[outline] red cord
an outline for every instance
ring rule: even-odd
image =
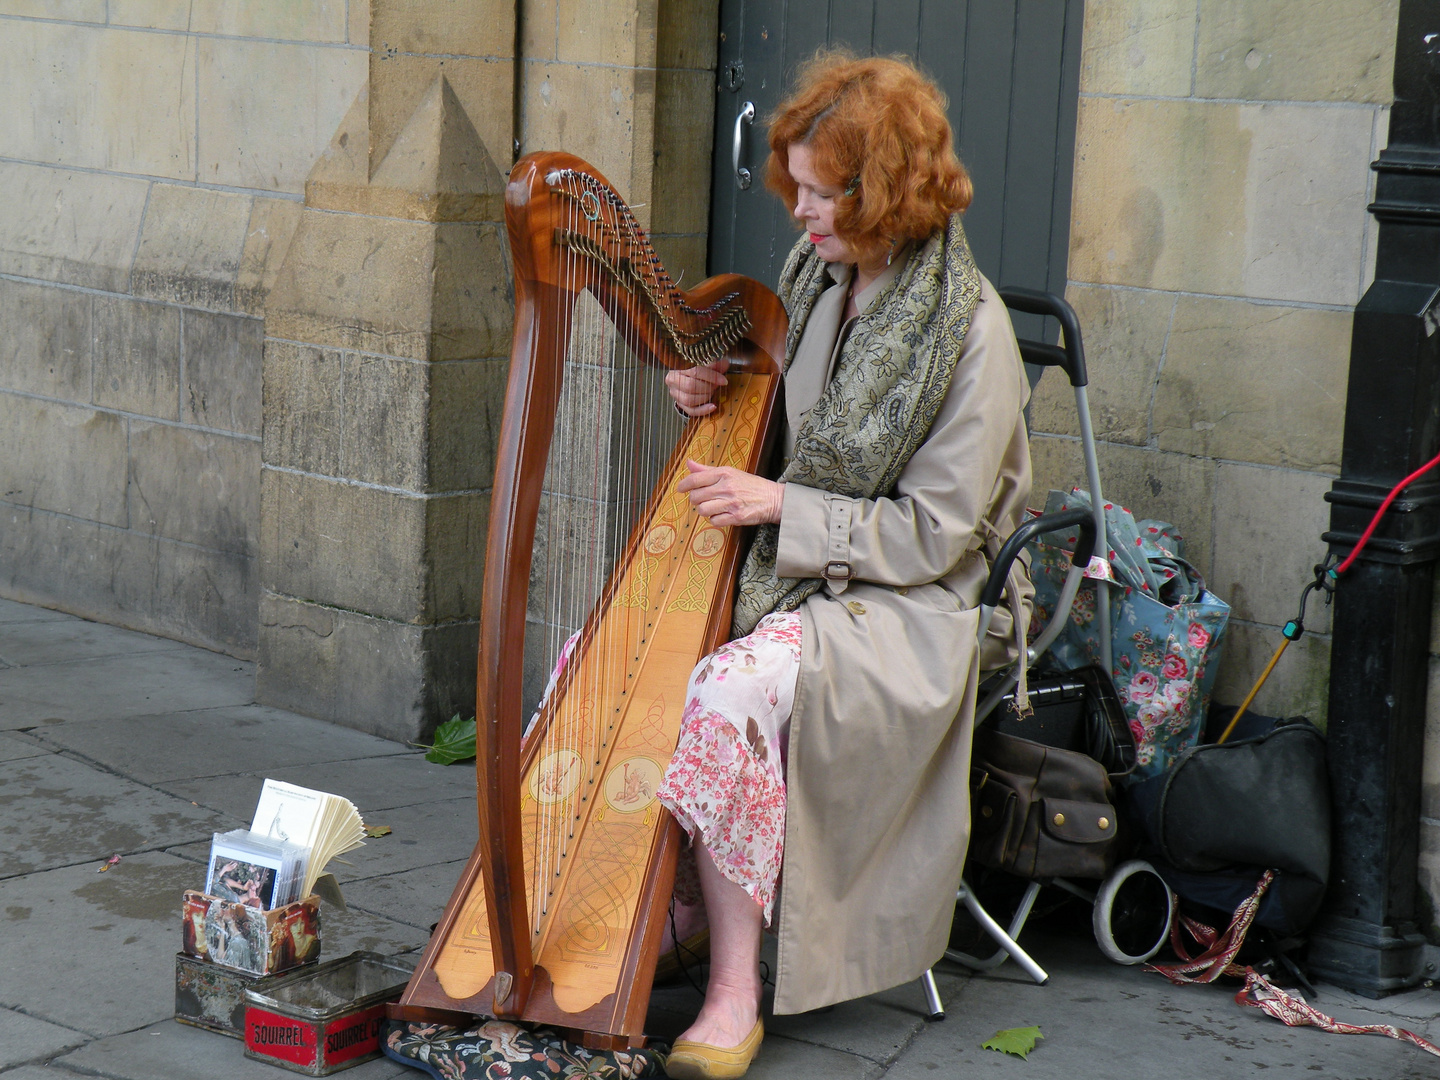
[[[1367,544],[1383,516],[1400,492],[1427,472],[1440,464],[1440,455],[1438,455],[1399,482],[1388,494],[1374,515],[1352,551],[1333,572],[1337,577],[1345,572]]]

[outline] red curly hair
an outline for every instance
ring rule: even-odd
[[[835,233],[860,255],[872,255],[906,239],[924,240],[943,227],[951,215],[968,207],[973,194],[970,178],[954,151],[944,92],[903,57],[858,58],[844,50],[822,50],[800,69],[796,88],[775,112],[770,125],[766,184],[793,213],[797,200],[797,184],[788,167],[788,148],[798,143],[809,147],[817,176],[842,192],[835,201]]]

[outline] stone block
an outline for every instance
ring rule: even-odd
[[[680,282],[682,289],[689,289],[707,278],[708,236],[704,233],[685,235],[652,234],[650,238],[666,269],[674,279]]]
[[[0,497],[9,507],[11,518],[17,508],[31,507],[62,513],[79,519],[123,527],[126,523],[124,491],[126,482],[126,434],[124,418],[82,406],[75,406],[0,393]]]
[[[1094,98],[1080,101],[1070,271],[1076,281],[1340,305],[1356,302],[1371,154],[1371,112],[1327,107]]]
[[[382,157],[372,153],[366,184],[355,153],[345,153],[345,143],[357,121],[354,105],[321,161],[311,173],[306,186],[307,205],[373,215],[450,222],[499,222],[503,220],[505,181],[445,73],[438,73]],[[336,166],[343,163],[350,177],[335,177]]]
[[[426,619],[427,566],[425,561],[427,500],[376,488],[268,469],[262,470],[261,553],[263,579],[267,588],[281,594],[401,622],[418,623]]]
[[[72,290],[0,279],[0,326],[6,329],[0,337],[0,387],[78,402],[90,401],[90,295]]]
[[[183,357],[182,420],[201,426],[256,436],[261,435],[261,407],[263,323],[260,319],[190,310],[184,313],[182,339]]]
[[[636,116],[642,111],[636,100],[642,74],[654,88],[654,72],[642,73],[628,68],[539,63],[528,66],[525,89],[526,147],[564,147],[598,169],[627,203],[649,202],[649,169],[643,170],[644,186],[635,183],[636,156],[643,153],[636,139]],[[648,225],[648,212],[636,212]]]
[[[1331,640],[1329,635],[1307,634],[1297,642],[1292,642],[1250,707],[1259,714],[1286,717],[1303,715],[1324,730],[1328,709]],[[1279,628],[1231,620],[1225,633],[1219,670],[1211,698],[1217,704],[1237,706],[1244,700],[1283,639]]]
[[[256,645],[258,592],[253,556],[217,551],[22,506],[0,505],[0,592],[19,600],[56,606],[88,618],[182,641],[236,657],[253,657]],[[131,716],[170,707],[151,694],[126,699]],[[179,672],[175,693],[165,700],[180,700],[187,676]],[[51,704],[38,717],[58,715]],[[107,709],[124,705],[118,698],[106,702]],[[95,684],[100,688],[115,675],[108,674]],[[85,716],[95,716],[92,702]],[[198,708],[194,703],[174,707]],[[88,701],[84,694],[72,700]]]
[[[458,5],[446,0],[402,0],[373,5],[370,35],[377,53],[392,51],[466,57],[507,57],[512,55],[515,41],[514,7],[509,5],[487,5],[482,15],[468,5]]]
[[[513,65],[506,57],[445,57],[376,53],[371,65],[368,115],[371,162],[380,163],[421,103],[437,75],[444,75],[493,161],[508,175],[508,163],[513,159],[512,134]]]
[[[1399,0],[1311,0],[1302,4],[1240,2],[1236,0],[1200,0],[1194,92],[1200,97],[1260,100],[1390,103]]]
[[[427,358],[434,292],[435,226],[420,222],[341,215],[306,209],[302,216],[266,306],[266,337],[420,360]]]
[[[305,178],[366,78],[368,52],[229,38],[198,38],[199,179],[211,183],[273,191],[302,192]]]
[[[192,4],[182,6],[165,0],[109,0],[109,21],[114,25],[178,31],[188,30]]]
[[[150,182],[126,177],[79,172],[36,165],[0,162],[0,188],[6,195],[0,202],[0,272],[118,292],[126,291]]]
[[[1435,708],[1435,703],[1440,703],[1440,660],[1431,655],[1428,666],[1427,701],[1421,783],[1422,784],[1420,814],[1422,818],[1440,821],[1440,708]],[[1432,876],[1440,867],[1440,842],[1432,847]],[[1440,892],[1432,892],[1433,897],[1440,901]]]
[[[7,15],[65,21],[103,23],[107,21],[106,0],[0,0],[0,15]]]
[[[292,0],[191,0],[188,28],[191,32],[236,37],[253,37],[289,41],[344,42],[347,35],[346,0],[312,0],[299,4]]]
[[[428,500],[424,556],[427,580],[426,621],[473,620],[479,616],[484,571],[490,500],[488,493],[467,493],[438,497]]]
[[[655,67],[656,60],[658,4],[623,0],[612,4],[560,4],[557,22],[557,58],[560,62],[631,67]]]
[[[448,362],[432,365],[430,369],[428,470],[430,490],[445,491],[488,489],[492,483],[495,464],[495,448],[498,440],[506,390],[508,360],[481,360]]]
[[[1149,435],[1151,394],[1162,360],[1176,301],[1172,295],[1131,289],[1072,286],[1065,294],[1079,316],[1089,378],[1088,397],[1093,429],[1098,440],[1144,445]],[[1079,435],[1079,426],[1073,387],[1061,370],[1047,370],[1035,389],[1030,405],[1030,422],[1033,431]]]
[[[351,479],[419,492],[427,488],[428,446],[429,365],[420,362],[345,353],[343,360],[343,404],[340,434],[341,453],[338,474]]]
[[[522,7],[522,57],[527,66],[524,78],[529,78],[528,64],[535,61],[552,61],[557,58],[558,42],[558,32],[557,28],[559,0],[532,0]]]
[[[1086,4],[1082,44],[1081,91],[1085,93],[1186,96],[1190,94],[1197,0],[1103,0]]]
[[[262,603],[260,649],[256,688],[259,701],[402,742],[418,742],[430,738],[436,724],[460,712],[473,715],[479,624],[471,622],[424,626],[392,621],[267,593]]]
[[[94,402],[98,405],[162,419],[178,420],[179,409],[180,308],[117,297],[95,297],[93,317]]]
[[[702,69],[713,73],[717,63],[719,36],[718,21],[719,7],[708,0],[667,0],[659,5],[656,56],[655,63],[658,68]]]
[[[508,239],[499,225],[452,222],[435,226],[432,332],[429,359],[436,361],[491,358],[509,355],[513,330],[514,298],[506,255]]]
[[[1215,496],[1215,552],[1210,587],[1231,606],[1234,618],[1278,627],[1296,614],[1299,592],[1312,577],[1312,567],[1323,560],[1327,550],[1319,537],[1329,527],[1330,508],[1323,498],[1334,480],[1331,476],[1226,463],[1216,465]],[[1317,594],[1309,604],[1306,630],[1326,634],[1330,632],[1330,610]]]
[[[1215,496],[1215,463],[1203,459],[1116,444],[1100,444],[1097,449],[1102,488],[1106,500],[1130,510],[1137,519],[1155,519],[1173,523],[1184,538],[1184,555],[1204,575],[1210,574]],[[1079,439],[1036,436],[1031,441],[1033,484],[1029,505],[1042,509],[1048,490],[1068,491],[1072,486],[1086,487]]]
[[[340,443],[343,413],[343,370],[341,353],[273,338],[264,342],[263,455],[266,464],[335,476],[340,472]]]
[[[347,39],[350,44],[368,48],[370,37],[371,14],[370,9],[370,0],[349,0],[347,7],[348,24],[347,29]]]
[[[1419,906],[1422,914],[1428,906],[1428,918],[1423,913],[1418,921],[1428,940],[1434,941],[1440,934],[1440,888],[1440,825],[1422,816],[1419,826],[1418,882],[1421,893]]]
[[[9,158],[180,179],[195,179],[195,40],[182,35],[148,33],[81,23],[15,20],[6,23],[7,62],[0,71],[0,100],[26,103],[0,114],[0,154]]]
[[[1152,429],[1160,448],[1204,456],[1338,473],[1342,438],[1352,316],[1349,312],[1252,304],[1236,300],[1183,296],[1178,300],[1164,368],[1155,395]]]
[[[265,302],[277,278],[303,210],[303,205],[299,200],[254,198],[235,286],[235,309],[250,315],[263,316]]]
[[[658,231],[697,234],[708,232],[714,101],[714,72],[662,70],[656,73],[656,117],[654,131],[654,182],[651,197],[651,226]]]
[[[220,551],[254,555],[259,513],[260,442],[256,439],[203,432],[181,427],[136,421],[131,424],[128,499],[130,528]]]
[[[236,283],[253,202],[250,196],[169,184],[155,184],[152,188],[133,265],[130,291],[136,295],[204,308],[228,310],[234,307]]]

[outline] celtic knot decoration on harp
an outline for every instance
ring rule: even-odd
[[[776,295],[753,279],[721,274],[685,291],[668,274],[633,212],[592,167],[568,154],[542,153],[521,158],[511,175],[505,199],[515,281],[515,325],[485,556],[477,687],[477,783],[480,841],[393,1016],[454,1022],[489,1014],[571,1030],[592,1046],[639,1047],[681,834],[654,796],[677,739],[688,676],[696,661],[727,638],[744,535],[699,517],[676,487],[690,460],[760,471],[775,414],[787,321]],[[687,421],[674,410],[662,379],[666,371],[723,358],[729,363],[715,413]]]

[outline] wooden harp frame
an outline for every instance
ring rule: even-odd
[[[497,455],[484,575],[477,687],[477,785],[480,839],[393,1017],[455,1023],[483,1014],[547,1024],[573,1033],[589,1047],[643,1046],[643,1028],[682,833],[657,802],[646,818],[647,838],[635,848],[643,865],[633,903],[598,991],[567,989],[590,964],[549,959],[555,927],[537,931],[525,880],[527,812],[537,814],[536,784],[554,700],[523,747],[523,645],[533,546],[569,341],[557,332],[586,288],[642,362],[673,369],[728,356],[728,382],[716,413],[690,422],[667,462],[551,696],[563,698],[615,610],[661,538],[674,540],[664,558],[687,559],[692,582],[701,557],[712,580],[704,609],[675,615],[669,600],[655,601],[644,651],[649,670],[627,670],[603,703],[616,715],[588,783],[618,773],[628,725],[647,723],[652,743],[659,715],[676,732],[690,667],[728,638],[743,530],[709,527],[673,489],[688,456],[759,472],[773,436],[788,317],[776,295],[758,281],[722,274],[683,292],[671,281],[632,214],[598,172],[570,154],[543,153],[524,156],[514,167],[506,193],[506,215],[514,264],[516,314],[506,402]],[[580,799],[575,828],[601,831],[606,808],[601,797]],[[578,257],[597,270],[580,281],[568,276]],[[647,708],[641,687],[668,686]],[[674,733],[663,750],[662,769],[674,749]],[[585,853],[577,839],[572,864]]]

